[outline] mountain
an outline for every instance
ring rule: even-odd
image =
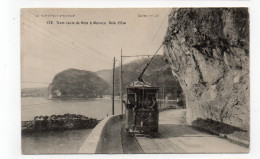
[[[112,72],[113,74],[112,70],[113,69],[109,70],[104,70],[98,71],[96,72],[97,76],[98,76],[104,80],[108,83],[111,88],[112,86],[112,80],[113,76]]]
[[[95,72],[73,69],[68,69],[57,74],[54,78],[52,82],[49,87],[49,91],[54,98],[70,98],[77,97],[75,98],[97,97],[101,97],[104,95],[112,95],[112,82],[113,74],[112,70],[103,70]],[[173,78],[171,70],[169,66],[162,55],[157,55],[159,56],[155,56],[143,76],[144,81],[151,82],[152,86],[156,86],[161,88],[165,85],[165,94],[172,94],[175,92],[180,95],[182,91],[178,81],[174,78]],[[151,58],[145,58],[136,60],[129,63],[123,64],[123,93],[125,93],[127,88],[131,82],[136,81],[138,77],[141,73]],[[119,81],[120,75],[120,67],[116,67],[115,72],[115,95],[119,95],[120,91]],[[160,91],[162,92],[162,88]]]
[[[96,97],[100,97],[104,94],[104,90],[106,90],[109,86],[107,82],[98,76],[97,75],[96,73],[88,71],[82,70],[72,69],[68,69],[66,70],[61,72],[56,75],[55,76],[52,82],[49,87],[49,90],[53,98],[83,98]]]
[[[154,86],[161,87],[165,86],[165,92],[168,93],[172,93],[176,91],[177,91],[179,95],[182,91],[178,81],[176,78],[173,78],[172,73],[170,67],[166,62],[163,56],[159,55],[154,57],[154,58],[145,72],[143,76],[143,79],[148,82],[149,82]],[[122,77],[123,75],[123,92],[127,91],[126,90],[126,87],[130,85],[131,82],[136,81],[138,77],[141,73],[151,58],[144,58],[142,59],[136,60],[129,63],[123,64],[123,69],[122,67],[123,72]],[[112,90],[112,70],[103,70],[97,72],[97,75],[108,82],[109,84],[109,89],[105,91],[107,92],[105,93],[111,94]],[[120,67],[116,67],[115,72],[115,94],[119,96],[119,89]]]

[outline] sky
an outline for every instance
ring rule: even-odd
[[[119,66],[120,61],[121,48],[123,56],[154,54],[162,43],[168,26],[168,15],[171,9],[167,8],[137,9],[138,8],[118,9],[41,9],[32,8],[28,9],[22,9],[21,14],[21,84],[22,88],[33,87],[45,87],[51,82],[56,74],[69,68],[73,68],[82,70],[95,71],[107,69],[112,69],[114,56],[116,59],[116,66]],[[137,58],[123,58],[123,63],[126,63]],[[99,22],[103,24],[93,24],[93,22]],[[162,48],[157,54],[162,54]],[[115,22],[115,24],[109,24],[109,22]]]

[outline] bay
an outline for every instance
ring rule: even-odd
[[[93,118],[102,119],[107,116],[112,114],[112,99],[95,99],[73,100],[49,100],[44,98],[32,97],[22,97],[21,112],[21,120],[24,121],[33,120],[34,116],[47,115],[47,116],[54,115],[62,115],[67,113],[74,114],[80,114],[89,117]],[[81,146],[85,141],[89,134],[91,133],[92,129],[86,129],[82,130],[77,130],[55,131],[38,133],[30,134],[22,134],[22,154],[56,154],[73,153],[77,153]],[[116,100],[115,103],[115,114],[121,114],[121,108],[120,101]]]

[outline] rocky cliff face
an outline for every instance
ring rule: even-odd
[[[165,37],[164,53],[165,57],[170,65],[173,75],[177,77],[186,97],[187,113],[187,120],[189,124],[198,119],[210,119],[238,127],[244,130],[249,130],[249,16],[247,8],[218,8],[190,9],[181,8],[179,9],[173,9],[169,16],[169,25],[167,33]]]

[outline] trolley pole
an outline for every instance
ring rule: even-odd
[[[115,81],[114,83],[115,75],[115,58],[114,56],[113,65],[113,75],[112,88],[113,92],[112,90],[112,115],[114,115],[114,85]]]
[[[120,66],[121,64],[120,71],[120,96],[121,110],[121,114],[123,118],[123,101],[122,88],[122,47],[121,49],[121,62]]]

